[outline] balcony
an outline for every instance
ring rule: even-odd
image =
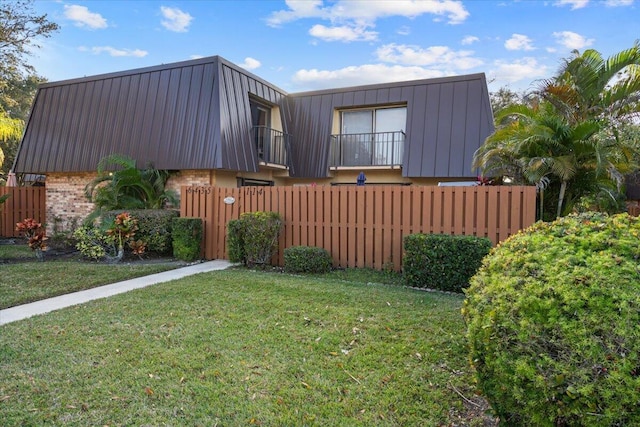
[[[277,165],[289,167],[290,151],[291,135],[282,132],[265,126],[254,126],[252,129],[253,139],[256,144],[259,160],[267,164]]]
[[[405,138],[405,133],[401,131],[392,132],[348,134],[331,135],[330,167],[357,166],[363,167],[372,166],[385,166],[392,167],[401,165],[402,161]]]

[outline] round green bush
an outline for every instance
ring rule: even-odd
[[[552,223],[538,223],[501,243],[486,257],[478,273],[472,278],[463,309],[467,327],[471,361],[475,368],[478,385],[504,424],[510,426],[640,426],[640,219],[623,214],[610,217],[600,213],[585,213],[560,219]]]
[[[292,246],[284,249],[284,263],[285,271],[292,273],[327,273],[331,271],[332,265],[332,258],[328,251],[323,248],[304,246]]]

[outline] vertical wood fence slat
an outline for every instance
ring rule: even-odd
[[[205,226],[205,243],[203,247],[206,259],[226,258],[226,225],[229,220],[239,218],[242,213],[260,210],[280,212],[285,224],[279,240],[279,250],[272,261],[284,265],[283,251],[287,246],[306,245],[322,247],[331,253],[335,266],[384,268],[391,265],[398,271],[401,267],[404,237],[413,233],[461,234],[488,237],[494,244],[535,222],[535,187],[430,187],[426,186],[304,187],[269,187],[219,188],[205,187],[182,187],[181,192],[181,215],[201,217]],[[233,197],[234,203],[228,204],[223,201],[228,197]]]

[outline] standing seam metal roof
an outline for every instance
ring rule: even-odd
[[[102,157],[116,153],[133,157],[140,167],[150,163],[161,169],[222,169],[253,172],[258,170],[258,156],[251,138],[250,95],[280,108],[284,132],[293,135],[291,176],[313,178],[327,176],[330,137],[334,112],[341,109],[398,104],[407,105],[407,141],[404,152],[403,175],[409,177],[475,177],[470,168],[473,153],[493,130],[493,118],[484,74],[478,74],[289,94],[219,56],[45,84],[39,88],[13,168],[18,173],[93,172]]]

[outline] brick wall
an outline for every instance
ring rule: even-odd
[[[61,230],[70,230],[74,223],[80,223],[94,208],[94,204],[88,201],[84,195],[85,186],[98,175],[95,173],[56,173],[47,175],[46,186],[47,232],[52,233],[54,222]],[[210,170],[185,170],[171,176],[165,188],[174,190],[179,197],[181,186],[196,185],[211,185],[212,176]]]
[[[62,174],[48,174],[46,180],[47,231],[51,234],[54,222],[63,229],[68,230],[74,222],[80,222],[92,211],[94,207],[93,203],[89,202],[84,195],[84,187],[97,175],[94,173],[81,173],[73,174],[66,173]]]
[[[166,189],[175,191],[179,196],[181,186],[198,185],[211,185],[210,178],[210,170],[184,170],[172,175],[171,176],[166,185]]]

